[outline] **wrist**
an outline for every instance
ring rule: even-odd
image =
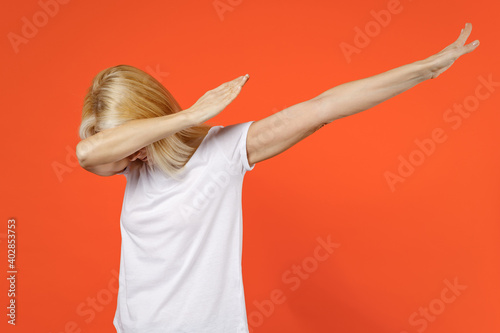
[[[196,111],[196,110],[191,107],[190,107],[178,113],[178,114],[182,119],[182,124],[183,122],[185,128],[202,124],[203,122],[200,118]]]
[[[424,81],[432,78],[433,76],[432,57],[431,59],[430,57],[425,59],[414,62],[415,65],[417,69],[417,72],[421,81]]]

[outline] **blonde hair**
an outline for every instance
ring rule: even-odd
[[[84,99],[81,123],[79,130],[79,136],[83,140],[103,130],[116,127],[131,120],[164,116],[182,111],[181,107],[171,94],[162,84],[149,74],[137,68],[127,65],[118,65],[101,71],[94,78]],[[151,169],[158,167],[165,173],[175,178],[183,169],[185,165],[194,153],[211,126],[207,124],[202,124],[184,129],[174,134],[146,146],[147,162],[136,160],[146,164]]]

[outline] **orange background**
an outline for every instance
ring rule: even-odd
[[[250,79],[236,100],[208,123],[215,125],[227,125],[259,119],[315,96],[339,84],[369,76],[428,57],[454,41],[467,21],[474,26],[468,42],[479,39],[482,44],[472,53],[462,57],[437,79],[425,82],[365,112],[333,122],[279,156],[260,163],[246,175],[243,191],[244,230],[243,273],[249,326],[252,332],[368,332],[372,333],[455,332],[500,332],[500,221],[499,90],[497,86],[455,130],[443,117],[454,104],[472,100],[481,76],[499,83],[498,3],[491,0],[461,1],[402,1],[388,24],[376,32],[373,13],[387,8],[391,1],[271,1],[267,0],[173,1],[70,1],[44,17],[42,5],[36,0],[6,2],[1,12],[2,50],[2,169],[3,179],[0,235],[2,275],[7,276],[7,219],[17,220],[17,326],[6,324],[7,279],[0,281],[2,332],[115,332],[112,322],[116,306],[116,273],[119,268],[120,242],[119,218],[126,181],[125,176],[99,177],[78,167],[74,156],[84,94],[95,74],[107,67],[127,63],[151,73],[170,90],[184,109],[192,105],[205,92],[240,75],[250,73]],[[418,156],[416,141],[428,139],[435,128],[442,128],[447,139],[392,191],[384,176],[386,171],[397,173],[401,157]],[[341,43],[354,45],[356,30],[367,26],[372,28],[369,44],[347,58],[341,51]],[[326,239],[341,245],[322,262],[314,257],[319,238]],[[15,47],[11,42],[12,33],[22,37],[24,22],[38,20],[38,31]],[[270,309],[273,290],[282,290],[284,301]],[[455,281],[467,288],[454,294],[444,288]],[[427,318],[418,312],[430,306],[436,316]],[[294,264],[310,275],[293,273]]]

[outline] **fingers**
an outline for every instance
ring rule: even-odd
[[[462,29],[459,37],[457,40],[461,47],[462,46],[464,45],[472,30],[472,24],[470,23],[466,23],[464,28]]]
[[[241,76],[233,80],[232,83],[236,84],[234,85],[242,86],[248,81],[249,75],[250,74],[246,74],[246,75]]]
[[[230,84],[225,88],[227,88],[226,92],[232,92],[236,91],[238,94],[241,90],[241,89],[246,82],[248,81],[249,76],[247,73],[246,75],[238,77],[232,81],[228,82]]]
[[[238,89],[238,87],[242,87],[248,80],[249,76],[249,73],[245,75],[241,76],[234,79],[230,81],[224,83],[213,90],[218,91],[224,91],[228,89],[230,90],[235,88]]]
[[[249,76],[249,74],[248,74],[241,76],[229,82],[231,88],[233,87],[237,87],[241,88],[248,80]]]
[[[465,43],[470,35],[472,30],[472,24],[470,23],[466,23],[464,28],[461,31],[460,35],[456,41],[447,48],[454,49],[458,54],[458,56],[469,53],[476,49],[479,44],[479,40],[476,40],[469,44],[465,45]]]
[[[248,80],[249,75],[248,74],[239,77],[233,81],[233,85],[228,88],[228,92],[229,94],[234,95],[234,97],[239,94],[241,90],[244,85]]]
[[[464,28],[462,29],[459,37],[457,40],[457,41],[460,46],[464,46],[464,45],[471,33],[472,29],[472,24],[470,23],[466,23]],[[480,43],[479,42],[478,40],[477,40],[472,43],[477,42],[477,45],[475,43],[474,46],[476,46]]]
[[[466,54],[471,52],[476,49],[479,45],[479,40],[474,40],[473,42],[466,45],[465,44],[472,30],[472,24],[470,23],[466,23],[464,29],[462,29],[460,36],[458,40],[459,46],[463,47],[461,55],[462,54]]]
[[[245,85],[249,78],[249,74],[247,74],[239,78],[240,79],[238,83],[238,89],[237,87],[238,93],[242,90],[240,89]]]
[[[241,84],[242,86],[247,82],[249,78],[249,74],[245,74],[247,75],[242,76],[242,84]]]
[[[477,40],[464,46],[462,54],[466,54],[471,52],[475,50],[479,45],[479,41]]]

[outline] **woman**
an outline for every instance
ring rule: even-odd
[[[122,65],[106,69],[96,76],[85,98],[77,154],[81,167],[100,176],[123,174],[127,180],[120,222],[122,240],[121,251],[118,300],[114,324],[119,333],[139,332],[146,333],[188,332],[193,333],[248,332],[241,269],[242,229],[241,192],[244,175],[259,162],[279,154],[333,120],[366,110],[428,79],[436,78],[464,54],[472,52],[478,45],[478,41],[464,45],[473,28],[468,22],[456,41],[435,55],[370,77],[336,86],[307,101],[292,106],[263,119],[227,126],[210,126],[203,123],[218,114],[235,99],[248,79],[248,75],[239,77],[207,92],[190,108],[182,110],[170,93],[156,80],[142,71],[130,66]]]

